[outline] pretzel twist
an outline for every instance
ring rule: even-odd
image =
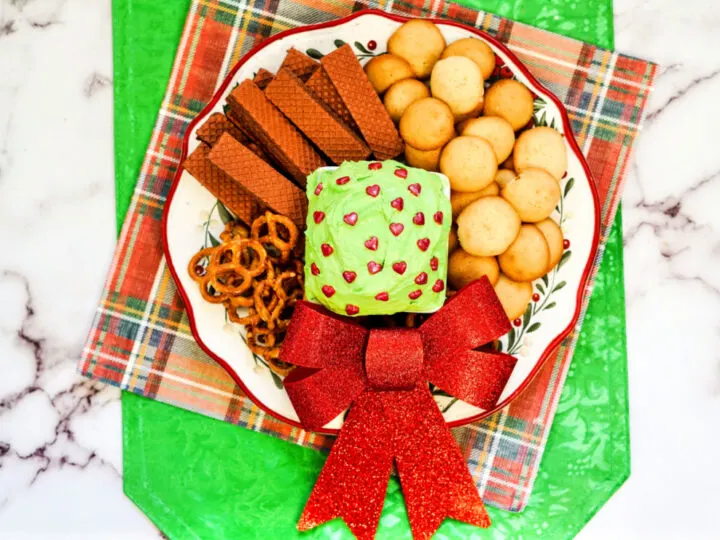
[[[251,237],[259,242],[267,248],[271,246],[280,254],[269,254],[270,259],[274,262],[284,263],[288,261],[291,253],[297,244],[299,233],[296,225],[288,217],[267,212],[265,214],[254,221],[251,228]]]

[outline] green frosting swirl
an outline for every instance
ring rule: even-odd
[[[339,314],[364,316],[402,312],[430,312],[439,309],[445,301],[445,282],[447,270],[448,240],[452,217],[450,201],[444,190],[445,178],[438,174],[406,166],[391,160],[382,162],[346,162],[334,170],[318,170],[308,177],[307,192],[309,202],[306,236],[305,292],[307,300],[318,303]]]

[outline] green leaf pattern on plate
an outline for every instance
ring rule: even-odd
[[[377,55],[373,51],[369,50],[367,46],[356,40],[353,45],[358,50],[354,52],[359,59],[367,58],[371,58]],[[323,58],[326,54],[314,48],[310,48],[305,51],[307,55],[314,59],[319,60]],[[337,48],[344,46],[346,42],[340,39],[335,39],[332,44]]]
[[[224,225],[230,222],[235,220],[234,216],[231,213],[225,206],[222,202],[218,200],[217,205],[217,209],[221,220]]]

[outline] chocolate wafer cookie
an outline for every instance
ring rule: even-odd
[[[226,174],[208,159],[211,149],[208,145],[202,143],[190,154],[181,165],[187,171],[201,184],[226,206],[232,213],[246,225],[250,226],[255,218],[263,213],[266,208],[260,202],[239,183]],[[224,135],[242,146],[229,134]]]
[[[209,146],[213,146],[223,133],[227,132],[240,142],[245,143],[249,142],[248,137],[243,133],[223,114],[218,112],[211,115],[200,127],[197,132],[197,138]]]
[[[311,76],[306,83],[306,86],[345,123],[349,127],[356,132],[361,133],[350,112],[343,102],[341,98],[324,69],[320,66]]]
[[[279,69],[288,69],[303,81],[307,81],[310,76],[319,68],[319,64],[308,56],[294,48],[288,49],[288,51]]]
[[[304,192],[245,147],[228,134],[224,134],[210,151],[209,158],[212,163],[218,167],[226,174],[242,185],[259,200],[272,210],[288,217],[301,228],[305,229],[305,224],[307,209],[307,199]]]
[[[376,158],[380,160],[389,159],[399,155],[403,150],[404,145],[394,124],[352,50],[350,45],[346,44],[322,58],[321,63],[332,83],[357,124],[365,140],[374,153]]]
[[[245,140],[237,139],[246,146],[260,158],[274,166],[275,164],[272,158],[259,142],[251,137],[251,135],[244,129],[242,120],[237,113],[230,108],[226,107],[226,117],[231,123],[241,134]]]
[[[268,99],[252,80],[245,80],[236,87],[228,97],[228,102],[240,121],[243,129],[255,140],[261,143],[263,147],[298,184],[304,187],[306,183],[306,177],[319,167],[327,165],[307,140],[293,125]]]
[[[271,81],[273,80],[274,76],[271,72],[261,67],[254,76],[253,81],[257,84],[259,88],[264,90]]]
[[[367,158],[370,154],[370,149],[326,106],[314,95],[307,88],[300,79],[287,69],[281,69],[270,84],[266,87],[265,93],[272,103],[294,123],[317,148],[336,164],[340,164],[344,161],[359,161]]]

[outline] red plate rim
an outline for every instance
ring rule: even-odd
[[[594,233],[590,253],[577,290],[575,312],[568,326],[550,343],[526,378],[512,394],[493,408],[464,419],[446,422],[450,428],[469,424],[487,417],[502,409],[517,397],[533,380],[552,353],[570,333],[579,319],[582,309],[582,299],[598,248],[600,224],[600,206],[598,193],[589,167],[575,139],[567,112],[561,101],[535,78],[521,61],[503,44],[485,32],[455,21],[436,18],[424,18],[439,25],[458,27],[474,34],[490,43],[512,60],[538,93],[548,98],[556,105],[562,116],[564,133],[572,151],[577,157],[585,172],[593,198],[595,213]],[[376,15],[398,22],[404,22],[416,18],[387,13],[376,9],[364,9],[345,17],[321,23],[301,26],[281,32],[264,40],[248,52],[231,70],[211,100],[189,124],[184,138],[180,163],[187,157],[189,138],[195,127],[215,106],[222,97],[237,72],[254,55],[272,43],[288,36],[314,30],[338,26],[366,15]],[[173,263],[167,239],[167,226],[169,210],[183,169],[178,165],[163,211],[162,236],[163,249],[169,269],[187,310],[191,331],[198,345],[227,372],[253,402],[265,412],[279,420],[301,429],[302,425],[297,421],[283,416],[266,405],[254,395],[228,363],[212,351],[203,341],[198,332],[191,303],[179,280],[177,271]],[[316,432],[335,436],[341,430],[324,428]]]

